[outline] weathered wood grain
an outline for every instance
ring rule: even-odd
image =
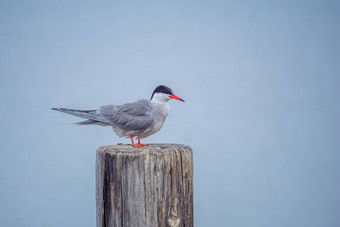
[[[104,146],[97,149],[96,168],[96,195],[97,217],[97,227],[135,227],[139,226],[143,227],[164,226],[176,227],[178,226],[189,227],[193,226],[193,162],[192,149],[187,146],[175,144],[151,144],[142,148],[134,148],[128,145],[116,145]]]

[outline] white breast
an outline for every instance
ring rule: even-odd
[[[145,130],[145,132],[140,137],[140,138],[144,138],[149,136],[159,131],[162,127],[164,123],[169,111],[169,107],[168,103],[163,103],[165,102],[160,103],[158,102],[154,102],[152,103],[153,107],[153,110],[151,114],[152,118],[154,119],[154,123],[150,129]]]

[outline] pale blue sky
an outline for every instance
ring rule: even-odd
[[[159,84],[167,85],[187,102],[171,102],[169,114],[162,131],[142,141],[148,143],[181,143],[191,146],[194,151],[194,194],[195,226],[238,227],[307,226],[311,227],[340,226],[340,192],[339,176],[340,170],[339,105],[340,65],[340,3],[335,1],[129,1],[10,1],[0,0],[0,78],[1,116],[0,203],[0,226],[95,226],[95,151],[99,146],[117,143],[130,143],[128,139],[118,138],[110,128],[74,126],[68,123],[77,122],[77,118],[52,111],[51,107],[90,109],[107,104],[120,104],[150,97],[153,90]]]

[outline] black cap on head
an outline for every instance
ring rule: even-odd
[[[171,89],[168,87],[164,85],[159,85],[154,91],[151,97],[152,100],[154,94],[157,93],[162,93],[170,95],[174,95]]]

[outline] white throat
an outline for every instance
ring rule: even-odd
[[[151,104],[152,102],[156,108],[155,107],[155,112],[160,115],[159,116],[162,120],[163,122],[168,114],[169,110],[169,106],[168,102],[170,99],[167,94],[161,93],[155,93],[152,98],[151,100]]]
[[[167,104],[167,103],[170,99],[168,94],[160,93],[154,93],[153,98],[152,96],[151,102],[153,102],[161,104]]]

